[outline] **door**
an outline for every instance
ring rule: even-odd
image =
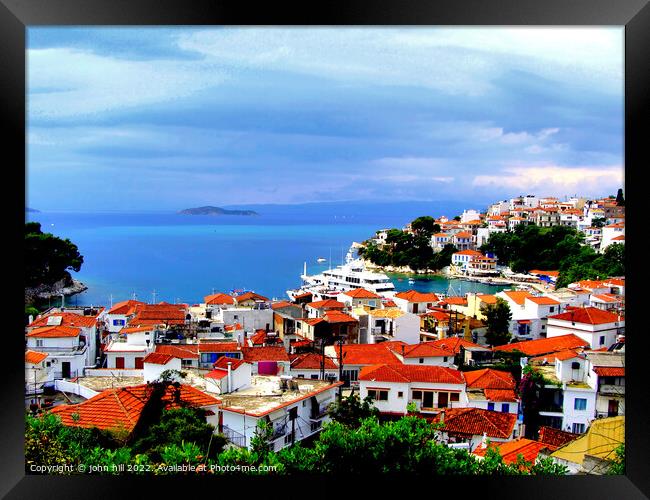
[[[70,362],[65,361],[63,362],[62,363],[62,377],[65,378],[70,378],[71,373],[70,366]]]
[[[115,365],[117,369],[123,369],[125,365],[124,361],[124,357],[116,357],[115,360]]]
[[[416,314],[418,313],[418,304],[416,303],[414,304],[413,305],[413,313]]]
[[[143,369],[143,358],[141,357],[136,357],[135,360],[135,369]]]
[[[440,392],[439,394],[438,392],[438,407],[441,408],[446,408],[448,405],[448,393],[444,392]]]
[[[618,416],[618,407],[619,403],[618,400],[609,400],[608,403],[608,417]]]
[[[425,391],[424,393],[423,391],[423,396],[422,407],[427,408],[433,408],[433,392]]]

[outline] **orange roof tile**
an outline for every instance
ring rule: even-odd
[[[356,323],[359,321],[357,319],[347,314],[334,310],[330,310],[325,313],[324,318],[328,323],[347,323],[351,322]]]
[[[217,293],[215,294],[209,295],[204,298],[206,305],[222,305],[226,304],[231,305],[235,303],[235,299],[231,296],[227,294],[221,293]]]
[[[512,301],[519,305],[523,305],[526,298],[533,297],[530,293],[526,291],[504,291],[503,293],[509,297]]]
[[[370,381],[393,382],[423,382],[453,384],[465,384],[463,373],[455,369],[437,366],[410,365],[393,363],[394,364],[386,364],[366,366],[361,369],[359,375],[359,380]]]
[[[242,349],[244,361],[252,363],[252,362],[263,361],[289,361],[289,358],[284,347],[280,346],[266,346],[264,347],[243,347]]]
[[[550,448],[548,444],[524,438],[519,438],[515,440],[503,443],[490,443],[489,448],[495,448],[502,457],[504,462],[509,464],[513,464],[517,462],[519,456],[521,455],[525,461],[534,463],[540,451],[543,449]],[[488,448],[478,446],[473,452],[476,456],[485,456]]]
[[[477,294],[477,299],[481,302],[485,303],[486,304],[496,304],[496,299],[498,298],[494,295],[486,294]]]
[[[402,345],[404,342],[383,342],[378,344],[347,344],[342,346],[344,365],[363,365],[386,364],[393,364],[399,361],[389,347],[392,344]],[[336,354],[338,357],[339,352],[337,347]]]
[[[173,356],[168,354],[164,354],[157,352],[152,352],[143,358],[143,363],[149,363],[154,364],[165,365],[173,359],[177,359]]]
[[[448,338],[439,339],[431,343],[441,348],[450,350],[455,354],[460,353],[461,348],[478,348],[487,350],[491,350],[490,349],[471,342],[459,337],[446,337]]]
[[[202,342],[198,344],[198,352],[214,353],[229,352],[236,352],[241,350],[239,343],[235,341],[236,342]]]
[[[137,305],[145,305],[145,303],[140,301],[132,300],[127,300],[116,304],[109,310],[107,314],[116,315],[129,315],[133,314]]]
[[[134,326],[136,327],[131,326],[122,328],[119,332],[121,334],[130,334],[144,332],[150,332],[154,330],[154,326],[152,325],[146,325],[144,326]]]
[[[611,312],[593,307],[575,308],[571,308],[567,307],[567,312],[552,316],[547,319],[559,320],[592,325],[612,323],[619,321],[618,315]]]
[[[63,313],[54,313],[37,319],[27,326],[30,328],[37,327],[53,326],[55,325],[48,325],[48,318],[57,317],[61,318],[60,324],[55,326],[73,327],[83,327],[87,328],[95,326],[97,321],[97,316],[83,316],[78,314],[65,312]]]
[[[604,377],[625,377],[625,367],[595,367],[594,372],[598,375]]]
[[[532,297],[526,297],[526,300],[529,300],[534,303],[540,305],[556,305],[560,304],[560,302],[556,300],[549,297],[536,297],[530,296]]]
[[[423,342],[413,345],[407,345],[403,344],[400,346],[394,345],[389,346],[389,348],[399,355],[401,355],[405,358],[436,357],[452,357],[455,355],[451,350],[438,346],[433,342]]]
[[[313,302],[308,303],[307,306],[316,309],[343,309],[347,306],[344,303],[331,299],[324,300]]]
[[[468,371],[464,372],[465,379],[467,383],[467,388],[492,389],[514,389],[516,386],[516,381],[511,373],[492,369],[481,369],[483,370]]]
[[[454,236],[455,239],[462,238],[472,238],[472,236],[473,236],[471,232],[463,231],[456,233]]]
[[[291,365],[291,370],[320,370],[321,364],[323,357],[316,353],[306,353],[302,354],[290,355]],[[325,363],[325,369],[329,370],[338,369],[337,365],[331,357],[326,356],[324,357]]]
[[[37,364],[41,362],[48,357],[47,353],[38,352],[29,350],[28,349],[25,353],[25,362],[31,364]]]
[[[568,432],[545,426],[540,426],[539,431],[539,441],[545,444],[551,448],[558,448],[576,439],[582,435]]]
[[[582,347],[588,347],[589,343],[573,334],[569,334],[561,336],[513,343],[495,347],[492,350],[496,352],[503,351],[510,352],[515,351],[519,351],[529,356],[536,356]]]
[[[163,354],[167,354],[175,357],[181,359],[198,359],[199,355],[198,346],[199,345],[184,344],[180,345],[157,345],[155,352]]]
[[[406,300],[412,303],[430,303],[437,302],[441,299],[434,293],[425,293],[419,292],[415,290],[408,290],[410,291],[400,292],[395,294],[395,297]]]
[[[381,297],[373,292],[367,290],[362,288],[358,288],[356,289],[342,292],[342,294],[353,298],[357,298],[362,299],[360,298],[376,299]]]
[[[26,337],[49,338],[60,338],[75,337],[79,336],[80,332],[80,328],[64,326],[52,326],[46,327],[36,328],[26,335]]]
[[[250,300],[257,301],[268,302],[271,300],[259,294],[252,292],[246,292],[242,294],[235,297],[238,303],[241,303]]]
[[[506,402],[514,402],[518,401],[517,397],[515,393],[514,389],[495,389],[487,388],[482,390],[489,401]]]
[[[79,404],[57,406],[51,410],[51,413],[58,415],[65,426],[77,426],[87,428],[96,427],[100,429],[111,430],[123,429],[131,432],[139,420],[142,411],[151,394],[152,387],[147,384],[106,390],[91,398]],[[180,387],[180,401],[186,404],[199,407],[219,404],[220,400],[206,394],[191,386],[183,384]],[[175,397],[175,389],[169,386],[162,399],[167,409],[179,407]],[[77,418],[72,418],[76,414]]]
[[[505,413],[486,410],[478,408],[454,408],[446,409],[442,412],[444,414],[443,431],[456,434],[481,436],[485,433],[488,437],[506,439],[512,435],[516,421],[517,415],[510,413]],[[434,422],[439,422],[441,418],[440,414],[434,418]]]
[[[213,367],[227,370],[229,362],[231,365],[231,370],[235,370],[245,363],[244,359],[239,359],[223,356],[213,363]]]

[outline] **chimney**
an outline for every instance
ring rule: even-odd
[[[28,325],[29,324],[33,323],[33,315],[29,315],[28,321],[29,321]]]
[[[227,391],[225,392],[232,392],[232,362],[229,361],[227,364],[228,373],[227,378]]]

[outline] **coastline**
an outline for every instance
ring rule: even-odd
[[[25,304],[31,304],[38,300],[50,299],[50,298],[63,296],[67,297],[81,293],[89,288],[83,283],[73,278],[69,277],[69,279],[65,278],[51,285],[43,285],[32,288],[25,288]]]

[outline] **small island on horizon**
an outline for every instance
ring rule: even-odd
[[[230,210],[212,206],[202,206],[204,207],[191,208],[180,210],[177,214],[188,215],[228,215],[251,216],[256,216],[260,214],[252,210]]]

